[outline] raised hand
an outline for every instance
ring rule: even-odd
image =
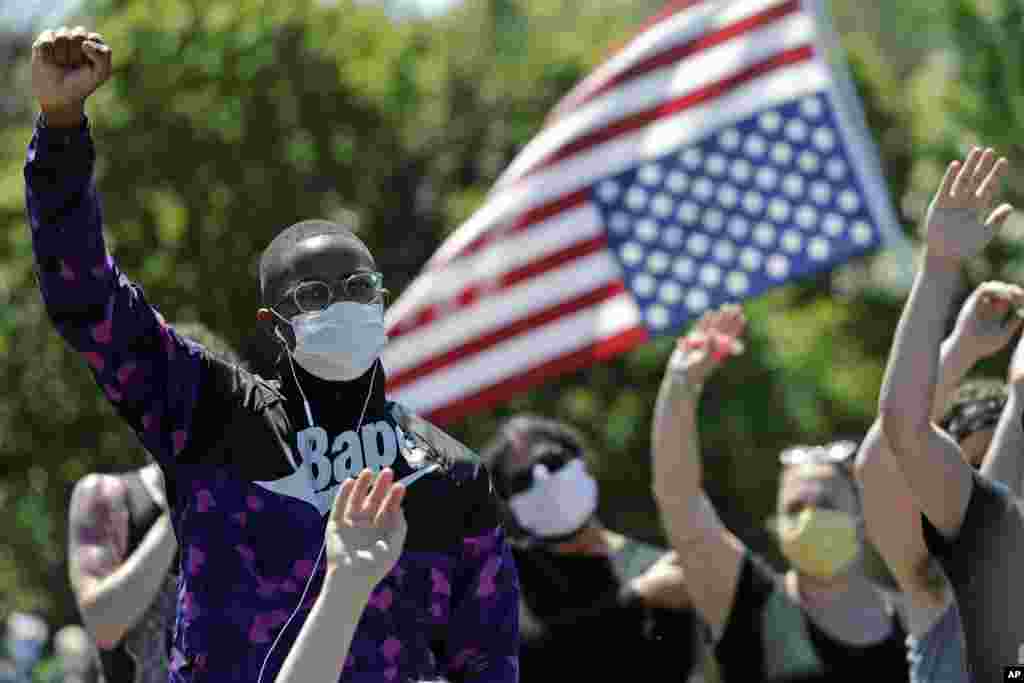
[[[1001,180],[1008,167],[1007,159],[1001,157],[997,159],[993,149],[973,148],[963,163],[955,161],[950,164],[926,215],[926,242],[928,254],[953,266],[980,253],[1013,211],[1013,206],[1004,203],[992,210],[993,202]]]
[[[965,303],[960,312],[952,335],[958,345],[965,349],[972,359],[977,361],[997,353],[1005,347],[1024,323],[1018,311],[1024,308],[1024,289],[1016,285],[999,282],[986,282],[977,287]]]
[[[402,484],[394,482],[393,470],[386,468],[374,479],[372,472],[366,468],[355,480],[347,479],[340,488],[334,502],[326,532],[327,572],[347,582],[353,582],[349,589],[371,591],[393,568],[402,550],[407,528],[401,505],[406,489]]]
[[[33,45],[32,56],[32,79],[34,95],[49,124],[59,126],[74,125],[80,121],[84,111],[84,102],[97,88],[110,78],[112,67],[112,52],[98,33],[92,33],[80,26],[73,29],[63,28],[42,32]]]
[[[728,357],[742,353],[744,348],[740,338],[745,329],[746,319],[741,308],[736,305],[726,305],[715,311],[709,311],[704,314],[690,332],[679,340],[669,364],[670,371],[685,373],[688,382],[698,385],[703,384]]]

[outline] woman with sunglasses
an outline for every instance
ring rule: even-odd
[[[857,460],[856,473],[861,486],[867,530],[902,592],[910,637],[908,641],[911,679],[914,683],[967,681],[960,616],[946,577],[925,545],[920,513],[901,469],[893,461],[877,421],[866,436]],[[1001,351],[1021,327],[1021,319],[1013,311],[1014,286],[991,282],[980,285],[965,302],[952,334],[942,343],[940,366],[932,413],[939,426],[959,444],[966,463],[985,472],[992,467],[992,461],[983,462],[1008,395],[1002,382],[973,381],[956,388],[957,384],[979,361]]]
[[[694,603],[709,626],[723,679],[728,683],[751,681],[833,680],[837,674],[881,675],[888,681],[907,680],[905,632],[890,602],[865,574],[862,562],[863,533],[859,496],[850,465],[857,444],[841,441],[824,446],[799,446],[783,452],[778,494],[778,516],[774,526],[781,551],[792,567],[783,574],[775,571],[723,525],[702,487],[696,413],[702,385],[725,359],[743,350],[740,341],[746,322],[740,307],[728,306],[704,316],[671,356],[656,406],[652,439],[655,496],[669,540],[677,552]]]

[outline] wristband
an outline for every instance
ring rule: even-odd
[[[677,347],[673,352],[667,365],[666,379],[670,380],[674,384],[682,385],[694,398],[698,397],[702,390],[702,384],[691,382],[689,378],[685,352],[681,349]]]

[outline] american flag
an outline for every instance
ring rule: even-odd
[[[389,343],[384,356],[391,396],[442,425],[498,402],[556,375],[606,360],[659,334],[672,333],[709,307],[750,297],[799,277],[833,267],[901,234],[847,72],[835,65],[836,41],[820,6],[811,0],[688,1],[671,4],[564,98],[541,131],[512,162],[479,210],[448,238],[388,312]]]

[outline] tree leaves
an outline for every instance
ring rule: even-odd
[[[247,0],[95,0],[90,8],[115,51],[115,78],[90,104],[108,234],[122,269],[141,283],[169,320],[200,319],[246,352],[257,369],[266,370],[275,353],[253,325],[258,299],[254,270],[260,251],[280,228],[301,219],[352,210],[393,291],[401,292],[445,236],[480,205],[500,171],[539,129],[553,105],[647,14],[663,4],[530,0],[471,1],[434,20],[398,21],[374,3]],[[45,316],[34,282],[22,194],[21,167],[33,112],[22,80],[30,37],[22,36],[0,73],[0,82],[18,96],[0,111],[0,355],[0,382],[0,517],[26,520],[0,542],[0,608],[42,609],[58,625],[78,618],[66,584],[63,551],[67,499],[73,483],[87,471],[124,469],[144,462],[136,441],[101,397],[83,363],[67,351]],[[874,415],[877,385],[901,303],[856,286],[840,298],[824,276],[752,302],[749,349],[708,385],[700,413],[709,489],[728,521],[757,548],[771,552],[758,520],[773,512],[777,451],[787,444],[859,433]],[[1020,25],[1011,0],[1002,0],[1004,15],[982,15],[972,0],[951,0],[952,19],[922,0],[891,7],[897,15],[922,16],[956,38],[962,75],[954,84],[930,71],[919,82],[927,97],[906,98],[908,82],[923,72],[922,51],[939,42],[924,31],[912,41],[886,34],[847,34],[852,64],[896,199],[927,187],[928,169],[958,141],[970,134],[1017,145],[1021,135]],[[601,514],[609,524],[644,539],[661,535],[649,492],[650,418],[671,340],[664,338],[606,364],[573,373],[454,426],[456,435],[477,448],[487,442],[499,420],[523,409],[572,422],[589,437],[593,464],[602,484]],[[834,3],[852,27],[867,11],[861,2]],[[998,267],[1007,267],[1020,249],[996,255]],[[46,481],[32,489],[33,467],[44,468]],[[885,27],[885,13],[868,17]]]

